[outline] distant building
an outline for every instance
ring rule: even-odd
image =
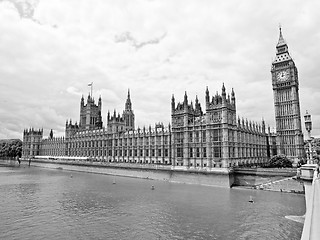
[[[161,123],[157,123],[152,127],[135,128],[135,117],[129,91],[124,109],[121,115],[114,110],[113,114],[107,113],[107,124],[104,128],[101,115],[102,109],[101,96],[96,104],[93,97],[89,95],[85,105],[83,96],[80,101],[80,123],[67,121],[65,127],[65,138],[55,138],[51,132],[48,139],[43,139],[43,130],[35,131],[31,129],[24,131],[23,157],[36,156],[75,157],[87,157],[100,161],[145,164],[164,164],[171,165],[176,168],[188,168],[203,169],[222,168],[245,165],[256,165],[265,163],[271,156],[278,154],[284,154],[293,159],[298,159],[304,156],[299,103],[297,70],[289,54],[280,29],[280,37],[277,46],[277,56],[271,68],[277,127],[276,133],[272,133],[269,127],[267,133],[264,120],[258,123],[242,118],[237,118],[236,109],[236,99],[234,89],[228,95],[223,83],[221,94],[217,93],[210,96],[208,86],[205,92],[205,109],[201,107],[197,95],[194,102],[188,100],[186,92],[182,102],[176,102],[174,95],[171,100],[171,124],[165,126]]]
[[[43,129],[35,130],[32,128],[28,129],[30,130],[24,130],[23,135],[22,155],[23,156],[33,156],[40,155],[40,151],[42,146],[43,134]]]

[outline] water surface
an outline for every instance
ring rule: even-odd
[[[285,215],[303,215],[305,212],[304,195],[252,190],[231,189],[172,183],[148,180],[87,173],[73,172],[62,170],[20,166],[14,168],[0,167],[0,239],[149,239],[277,239],[300,239],[303,225],[286,219]],[[248,202],[251,195],[254,200],[254,204]],[[151,190],[151,185],[155,185],[155,190]]]

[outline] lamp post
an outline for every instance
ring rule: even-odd
[[[317,177],[317,172],[319,165],[314,163],[312,159],[312,152],[313,154],[311,143],[311,133],[312,127],[311,116],[307,110],[304,116],[305,120],[305,127],[308,133],[308,151],[309,155],[307,163],[301,166],[300,178],[304,184],[305,193],[306,211],[304,223],[305,224],[302,236],[304,236],[300,239],[306,239],[307,234],[304,233],[308,232],[310,228],[311,230],[311,225],[317,220],[312,217],[316,214],[315,206],[319,204],[315,199],[316,194],[318,190],[318,181],[314,181]]]
[[[304,114],[305,122],[305,126],[306,130],[308,133],[308,140],[307,138],[308,144],[308,163],[312,163],[312,152],[311,139],[311,135],[312,125],[311,116],[308,112],[307,110],[305,116]]]

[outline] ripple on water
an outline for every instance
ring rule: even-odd
[[[300,239],[302,225],[284,218],[288,215],[302,215],[304,211],[304,199],[301,195],[272,193],[259,191],[247,191],[188,185],[128,178],[117,177],[117,185],[113,184],[114,177],[103,175],[99,175],[74,172],[72,180],[69,173],[62,170],[30,169],[26,168],[17,172],[0,175],[0,217],[1,221],[0,230],[0,239],[140,239],[259,239]],[[248,204],[248,195],[254,196],[255,204]],[[149,190],[151,185],[157,186],[154,191]]]

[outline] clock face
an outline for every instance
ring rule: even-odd
[[[282,81],[286,81],[289,77],[289,72],[287,71],[282,71],[278,73],[277,74],[277,80]]]

